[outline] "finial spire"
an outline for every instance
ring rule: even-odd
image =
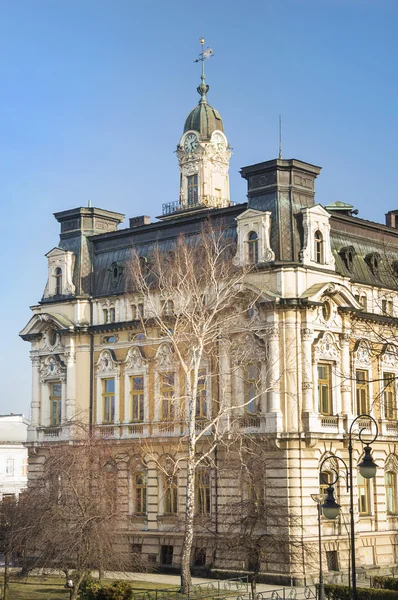
[[[198,86],[197,90],[201,97],[199,103],[207,103],[207,99],[206,95],[210,87],[205,83],[205,76],[204,63],[205,59],[209,59],[213,54],[213,50],[210,48],[204,49],[205,38],[204,40],[203,36],[200,40],[201,48],[200,58],[197,59],[193,62],[202,62],[201,84]]]
[[[281,161],[282,157],[282,122],[281,115],[279,115],[279,158]]]

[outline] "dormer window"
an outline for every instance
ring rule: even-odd
[[[317,230],[314,235],[314,252],[315,262],[319,264],[323,264],[324,260],[323,253],[323,238],[322,233],[318,230]]]
[[[258,262],[258,258],[259,254],[258,249],[258,236],[256,232],[253,231],[249,233],[248,238],[248,262],[251,264],[257,264]]]
[[[371,270],[374,275],[377,275],[380,265],[380,257],[379,253],[376,252],[368,254],[365,258],[365,260],[369,266]]]
[[[57,295],[61,295],[62,293],[62,269],[58,267],[55,270],[54,274],[55,280],[55,294]]]

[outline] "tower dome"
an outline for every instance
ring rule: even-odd
[[[220,113],[208,103],[206,95],[210,87],[202,81],[197,90],[201,97],[198,104],[187,116],[184,127],[184,133],[190,130],[198,131],[202,139],[209,140],[213,132],[217,130],[224,132],[223,122]]]

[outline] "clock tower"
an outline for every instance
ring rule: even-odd
[[[200,96],[199,103],[189,114],[185,122],[183,134],[177,146],[177,155],[180,172],[180,193],[177,211],[197,209],[208,207],[217,208],[230,206],[229,179],[228,171],[231,153],[219,112],[208,103],[207,96],[210,87],[205,83],[204,61],[212,55],[212,49],[204,50],[204,38],[200,40],[202,47],[202,52],[197,62],[202,61],[202,69],[201,82],[197,90]]]

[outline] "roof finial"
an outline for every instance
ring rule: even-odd
[[[88,207],[91,208],[92,207],[92,203],[91,200],[92,199],[88,200]]]
[[[281,115],[279,115],[279,158],[281,161],[282,157],[282,122]]]
[[[205,83],[205,76],[204,63],[205,59],[209,59],[213,54],[213,50],[210,48],[204,49],[205,38],[204,40],[203,36],[200,40],[201,48],[200,58],[197,59],[193,62],[202,62],[201,84],[198,86],[197,90],[201,97],[199,103],[207,103],[206,95],[210,87]]]

